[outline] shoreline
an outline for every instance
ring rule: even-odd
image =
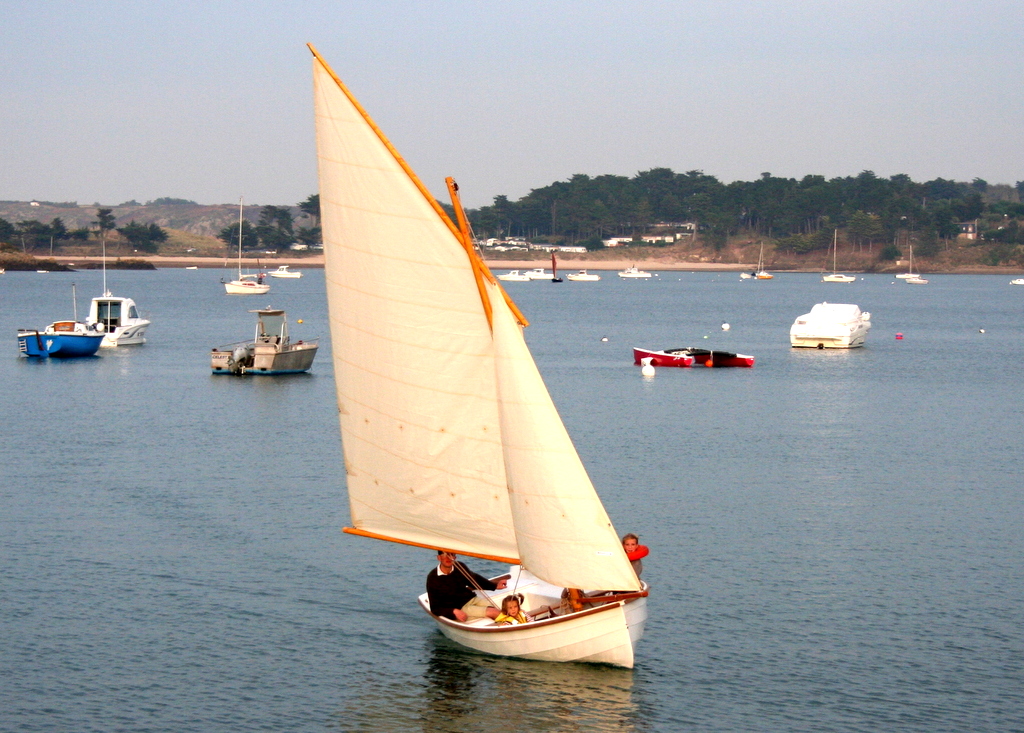
[[[758,267],[755,263],[671,262],[637,258],[638,259],[600,260],[566,259],[559,262],[559,272],[566,273],[582,269],[605,272],[622,270],[634,265],[645,270],[662,271],[752,272]],[[150,255],[146,256],[132,255],[131,259],[146,261],[158,268],[175,268],[196,267],[204,269],[236,269],[239,260],[214,257],[177,256]],[[259,267],[269,272],[283,264],[295,269],[324,269],[324,255],[313,255],[304,257],[242,258],[242,266],[250,269]],[[1003,266],[967,266],[954,269],[926,270],[922,274],[974,274],[1017,275],[1024,274],[1022,268]],[[550,259],[546,258],[531,260],[484,260],[487,267],[495,272],[515,269],[526,270],[542,267],[546,270],[550,270]],[[102,263],[102,256],[72,256],[63,255],[46,258],[74,268],[75,263]],[[818,273],[820,268],[781,268],[770,270],[774,273]],[[892,274],[900,269],[894,266],[893,272],[849,270],[858,274]],[[107,256],[108,262],[115,259],[130,259]]]

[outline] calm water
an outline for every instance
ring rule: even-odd
[[[851,285],[820,284],[816,275],[779,275],[771,282],[742,281],[733,273],[664,273],[649,282],[509,283],[508,288],[534,325],[526,332],[541,370],[619,532],[636,531],[653,552],[645,562],[652,615],[634,670],[495,659],[464,653],[446,642],[413,603],[432,564],[432,553],[341,535],[348,516],[335,413],[322,270],[295,281],[275,281],[268,296],[224,296],[217,270],[108,273],[113,293],[131,295],[153,321],[147,346],[102,351],[98,359],[36,363],[16,356],[15,331],[71,315],[71,282],[78,283],[80,317],[101,288],[99,272],[0,275],[0,377],[5,385],[0,473],[0,729],[7,731],[454,731],[498,729],[520,731],[1003,731],[1024,729],[1024,408],[1024,288],[1009,287],[1007,276],[935,276],[922,288],[871,275]],[[322,350],[309,376],[241,379],[209,375],[208,349],[249,336],[255,321],[248,308],[285,307],[297,338],[322,336]],[[822,300],[857,303],[874,315],[867,348],[849,352],[790,350],[787,331],[794,318]],[[644,380],[631,360],[630,347],[704,345],[756,355],[754,370],[664,369]]]

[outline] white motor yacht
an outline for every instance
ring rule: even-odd
[[[288,265],[281,265],[275,270],[268,273],[270,277],[280,278],[295,279],[301,278],[303,274],[299,271],[290,271]]]
[[[526,277],[531,280],[550,280],[555,276],[550,272],[546,272],[544,268],[534,268],[525,273]]]
[[[829,348],[847,349],[863,346],[870,327],[870,313],[861,311],[856,304],[838,304],[825,302],[814,305],[809,313],[803,314],[796,319],[790,330],[790,338],[792,347],[816,348],[820,349]]]
[[[107,290],[103,296],[92,299],[86,324],[94,327],[100,323],[105,336],[100,346],[107,347],[142,344],[146,343],[145,334],[151,322],[140,316],[135,302],[130,298],[113,296]]]
[[[506,281],[528,281],[532,279],[527,274],[523,273],[519,270],[512,270],[504,274],[497,276],[499,280]]]
[[[584,269],[572,274],[568,274],[566,277],[571,281],[598,281],[601,279],[599,275],[589,273]]]
[[[618,272],[618,276],[622,278],[648,278],[652,277],[651,273],[640,270],[636,266],[632,266]]]

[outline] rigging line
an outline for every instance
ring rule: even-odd
[[[492,607],[500,609],[490,596],[486,595],[486,591],[481,587],[469,571],[459,561],[454,561],[454,565],[473,586],[477,590],[485,594],[484,597]]]

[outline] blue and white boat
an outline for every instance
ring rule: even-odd
[[[95,356],[104,338],[103,332],[77,321],[56,321],[42,330],[18,329],[18,347],[21,354],[28,357],[42,357],[67,358]]]
[[[103,325],[77,322],[77,301],[75,284],[72,285],[74,316],[73,320],[55,321],[42,330],[26,329],[18,329],[18,346],[20,354],[29,357],[40,357],[69,358],[95,356],[105,336]]]

